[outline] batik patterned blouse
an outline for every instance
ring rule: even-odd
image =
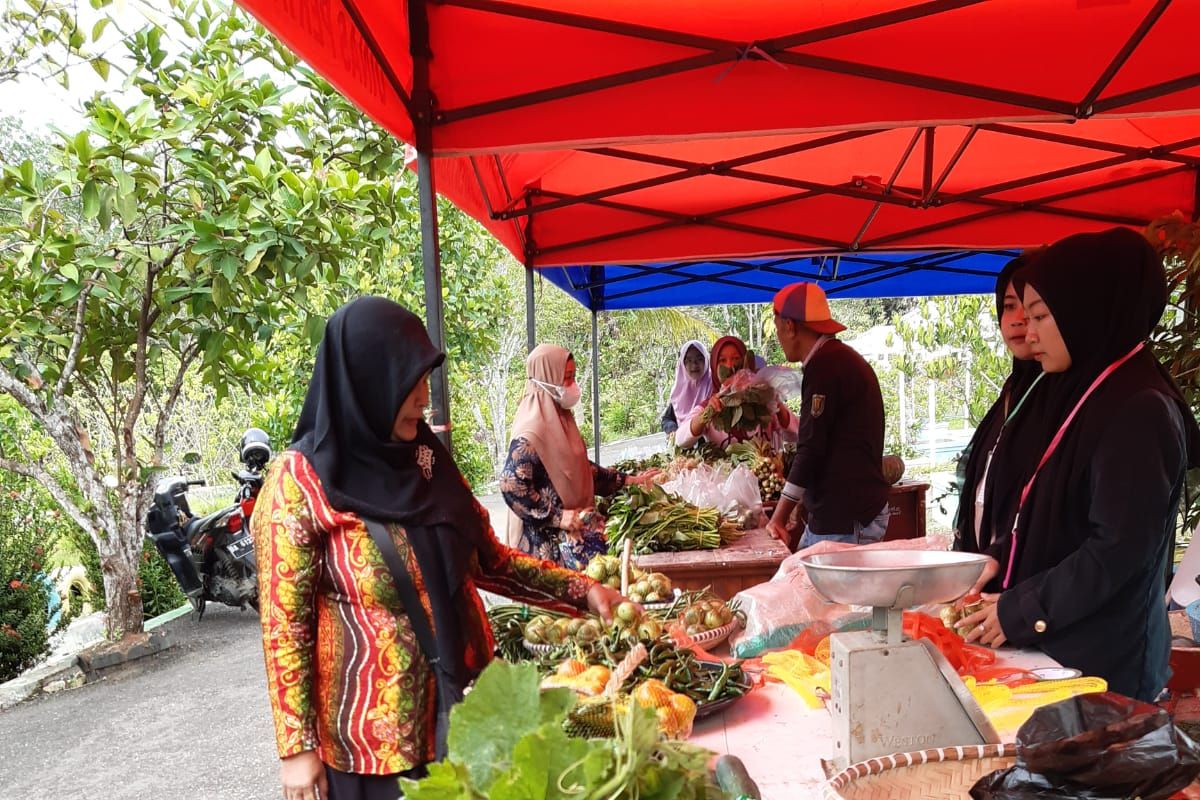
[[[522,522],[520,549],[540,558],[583,568],[592,554],[608,551],[602,535],[594,536],[595,531],[584,531],[584,541],[576,545],[577,552],[563,553],[561,546],[566,539],[561,523],[563,504],[536,450],[525,437],[518,437],[510,443],[509,454],[501,474],[500,489],[506,503]],[[626,474],[604,468],[591,463],[596,496],[609,497],[625,486]],[[601,529],[604,521],[597,519]]]
[[[398,773],[432,760],[436,719],[435,683],[382,558],[359,516],[331,508],[315,472],[303,454],[289,450],[281,454],[268,472],[252,518],[257,558],[267,680],[280,758],[314,749],[327,765],[344,772],[377,775]],[[586,607],[586,595],[594,581],[512,550],[489,534],[477,551],[457,598],[468,669],[477,672],[492,658],[494,643],[477,587],[522,601],[570,612]],[[433,618],[419,569],[402,525],[387,526],[422,598],[428,618]],[[477,502],[476,507],[487,530],[487,512]]]

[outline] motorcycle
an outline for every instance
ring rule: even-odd
[[[208,601],[219,602],[233,607],[258,609],[258,595],[254,547],[249,525],[266,466],[273,455],[266,432],[252,427],[242,436],[238,455],[245,469],[230,471],[239,486],[233,504],[205,516],[196,516],[191,509],[186,495],[190,487],[207,485],[203,479],[193,480],[177,475],[163,478],[156,484],[151,508],[146,517],[146,534],[167,562],[184,593],[201,619]]]

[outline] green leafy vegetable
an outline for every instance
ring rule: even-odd
[[[715,549],[736,539],[740,534],[738,527],[723,520],[719,512],[713,508],[699,508],[657,486],[645,489],[631,484],[614,497],[607,510],[606,534],[611,554],[620,554],[625,538],[631,539],[633,552],[637,554],[665,551]]]
[[[535,666],[525,664],[516,665],[497,660],[486,668],[467,697],[451,713],[448,759],[430,765],[428,777],[418,780],[400,779],[405,800],[668,800],[724,800],[724,796],[709,777],[707,766],[710,752],[686,743],[662,740],[654,711],[627,701],[615,718],[617,733],[614,739],[587,739],[568,737],[562,725],[576,698],[570,690],[539,691]]]
[[[448,752],[451,761],[466,765],[474,785],[484,789],[489,788],[498,775],[511,768],[510,760],[517,742],[548,722],[559,723],[574,704],[574,694],[565,688],[539,693],[539,672],[531,665],[519,665],[504,669],[488,669],[481,674],[469,695],[451,711]],[[495,717],[497,709],[504,709],[503,723]]]

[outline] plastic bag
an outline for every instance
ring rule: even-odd
[[[1168,713],[1161,708],[1114,693],[1097,693],[1078,696],[1038,709],[1017,733],[1017,765],[982,777],[969,791],[973,800],[1041,800],[1051,798],[1088,798],[1092,800],[1119,800],[1136,797],[1146,800],[1167,798],[1193,781],[1200,772],[1200,751],[1188,737],[1175,728]]]
[[[716,508],[722,515],[755,523],[759,521],[762,505],[758,480],[754,473],[745,466],[739,466],[730,471],[727,464],[720,464],[715,467],[707,464],[701,464],[694,468],[682,470],[671,480],[663,484],[663,489],[679,496],[688,502],[700,508]]]
[[[802,374],[798,371],[789,367],[777,366],[769,366],[761,369],[755,374],[758,379],[767,383],[775,389],[777,396],[785,400],[800,396],[802,391]]]
[[[944,549],[939,543],[926,538],[883,542],[866,545],[832,542],[821,542],[784,559],[772,580],[740,591],[735,597],[746,616],[744,627],[734,634],[730,643],[730,652],[737,658],[755,657],[768,650],[786,647],[811,626],[820,624],[825,633],[864,629],[870,626],[870,610],[828,602],[813,586],[801,561],[804,557],[858,547],[889,550],[921,550]]]

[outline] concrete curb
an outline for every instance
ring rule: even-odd
[[[40,691],[56,691],[67,688],[75,688],[87,681],[78,664],[77,655],[66,655],[28,671],[14,679],[0,685],[0,711],[7,710]]]
[[[179,607],[170,611],[145,621],[144,626],[144,630],[149,631],[154,629],[165,623],[183,616],[192,611],[192,607],[188,602]]]
[[[177,640],[165,630],[156,630],[165,623],[185,615],[191,610],[191,605],[184,605],[144,622],[145,634],[131,642],[102,642],[86,647],[80,653],[62,655],[34,668],[11,680],[0,685],[0,713],[39,693],[53,693],[67,689],[73,689],[100,678],[120,666],[163,651],[175,645]]]

